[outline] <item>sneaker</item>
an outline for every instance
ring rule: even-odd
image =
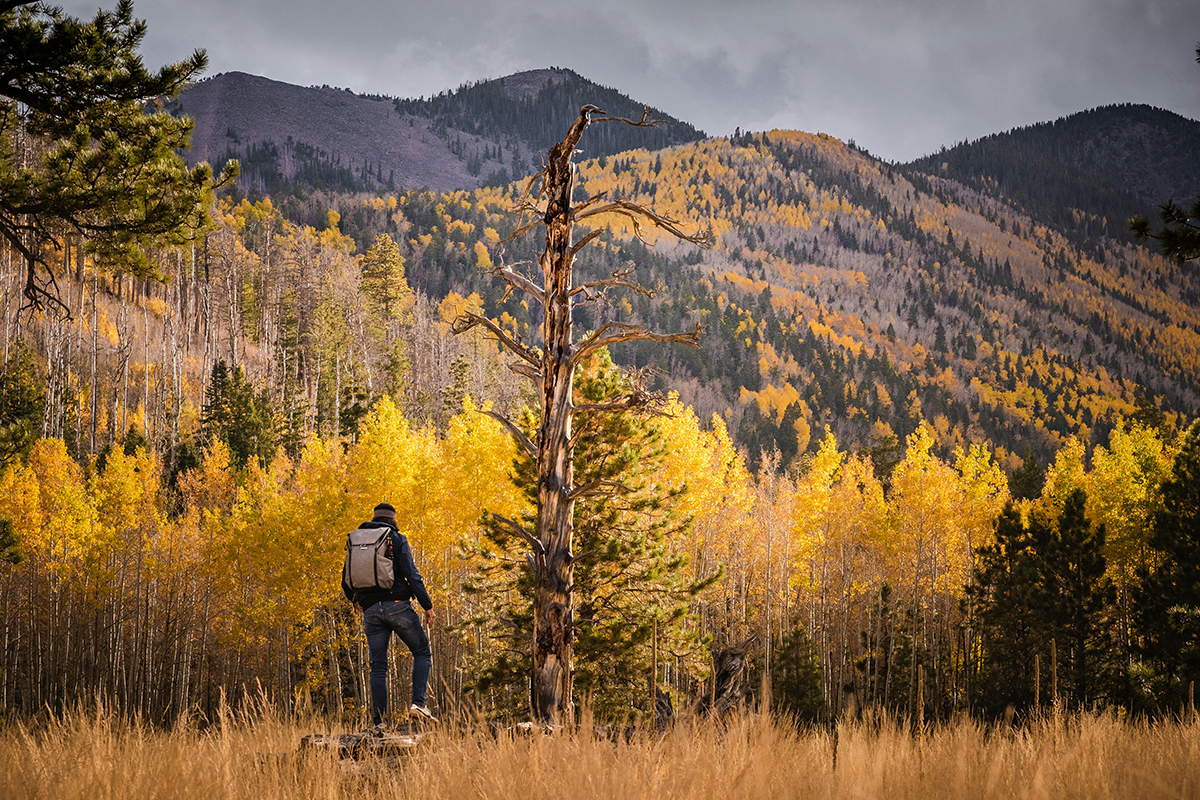
[[[410,716],[416,717],[424,721],[436,723],[437,720],[427,706],[423,705],[411,704],[409,711]]]
[[[367,732],[370,736],[379,738],[385,736],[388,731],[388,727],[387,723],[383,723],[381,722],[371,727]]]

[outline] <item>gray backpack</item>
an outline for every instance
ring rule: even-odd
[[[352,590],[392,589],[395,580],[392,556],[392,528],[386,526],[377,528],[362,528],[351,531],[348,535],[343,577]]]

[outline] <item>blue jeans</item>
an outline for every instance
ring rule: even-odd
[[[370,657],[370,683],[373,722],[378,725],[385,719],[388,705],[387,682],[387,650],[391,633],[395,632],[412,653],[414,660],[412,682],[412,703],[423,706],[426,700],[427,684],[432,662],[430,645],[417,613],[408,601],[384,600],[371,606],[364,612],[364,623]]]

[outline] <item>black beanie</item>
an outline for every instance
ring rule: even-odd
[[[381,503],[374,508],[373,516],[373,520],[395,522],[396,518],[396,512],[394,507],[388,503]]]

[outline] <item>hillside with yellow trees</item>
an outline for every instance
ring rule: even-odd
[[[578,193],[635,201],[713,237],[709,251],[638,233],[618,220],[579,256],[580,281],[626,269],[654,294],[617,294],[577,315],[582,331],[616,320],[671,330],[707,326],[698,350],[655,344],[621,345],[589,368],[587,390],[606,397],[624,388],[615,365],[651,368],[654,387],[673,393],[664,417],[632,418],[597,433],[583,471],[610,467],[635,494],[583,506],[599,546],[580,617],[580,678],[599,713],[612,718],[648,712],[647,675],[681,707],[706,696],[716,651],[735,645],[751,655],[746,688],[765,675],[778,705],[817,719],[865,706],[946,717],[963,710],[998,712],[1050,697],[1050,666],[1035,687],[1026,662],[1056,652],[1061,701],[1071,707],[1173,708],[1193,668],[1188,619],[1143,609],[1189,607],[1186,532],[1195,516],[1194,475],[1200,350],[1196,276],[1115,235],[1081,240],[1076,230],[939,175],[888,165],[827,135],[772,131],[597,158],[580,165]],[[358,715],[365,708],[367,667],[356,618],[338,588],[344,536],[379,499],[392,501],[443,616],[433,635],[437,708],[520,714],[529,644],[521,593],[523,562],[488,520],[528,513],[523,467],[505,430],[478,409],[497,408],[516,418],[535,403],[489,337],[451,334],[450,321],[470,309],[529,341],[539,320],[488,271],[532,259],[535,240],[508,237],[518,223],[509,210],[525,187],[508,184],[467,191],[225,197],[189,242],[165,241],[146,253],[158,279],[131,280],[66,237],[52,260],[67,315],[21,311],[22,261],[10,250],[2,258],[4,371],[0,389],[0,575],[5,643],[0,662],[0,706],[30,713],[98,695],[159,720],[259,689],[291,707]],[[620,658],[607,662],[598,642],[620,643]]]

